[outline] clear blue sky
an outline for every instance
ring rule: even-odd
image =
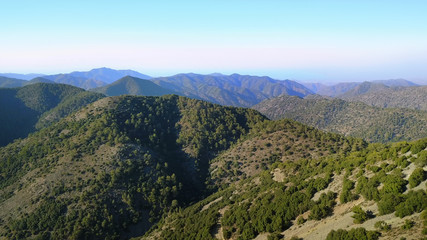
[[[355,1],[263,0],[167,1],[108,1],[86,0],[62,1],[24,0],[14,1],[0,0],[2,11],[0,18],[0,72],[36,73],[52,73],[91,69],[104,66],[119,69],[132,69],[155,76],[186,72],[209,73],[213,72],[267,75],[280,79],[291,79],[303,81],[345,81],[402,78],[418,81],[427,81],[427,1],[380,1]]]

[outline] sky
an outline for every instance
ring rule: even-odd
[[[131,69],[153,76],[163,76],[186,72],[192,72],[205,74],[216,72],[227,74],[235,73],[270,76],[277,79],[288,79],[310,82],[339,82],[402,78],[421,83],[427,82],[427,1],[361,0],[354,1],[302,0],[250,0],[180,1],[80,0],[66,1],[22,0],[16,1],[0,0],[2,11],[0,15],[0,72],[52,74],[87,70],[100,67],[108,67],[116,69]]]

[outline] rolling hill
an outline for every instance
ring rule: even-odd
[[[352,102],[348,102],[338,99],[324,99],[317,97],[308,97],[304,99],[293,96],[281,96],[276,98],[267,100],[253,107],[271,119],[289,118],[326,131],[330,131],[346,135],[363,138],[371,142],[382,142],[419,139],[427,136],[427,112],[407,109],[385,109],[369,106],[363,103]]]
[[[153,96],[160,96],[170,94],[177,94],[174,91],[167,89],[161,87],[152,82],[151,81],[129,76],[126,76],[110,84],[103,87],[92,89],[91,91],[102,93],[108,96],[116,96],[128,94],[130,95]]]
[[[25,137],[30,133],[40,128],[48,125],[59,120],[79,108],[89,103],[104,97],[104,95],[96,93],[86,92],[82,89],[67,85],[59,84],[36,83],[19,88],[0,89],[0,130],[2,133],[0,140],[0,146],[4,146],[17,138],[21,138]]]

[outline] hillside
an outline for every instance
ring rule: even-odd
[[[24,85],[27,81],[19,79],[12,78],[0,76],[0,88],[9,88],[20,87]]]
[[[0,140],[0,147],[12,142],[14,139],[26,137],[30,133],[42,127],[50,124],[59,120],[72,112],[89,103],[104,97],[102,94],[86,92],[82,89],[67,85],[57,84],[38,83],[19,88],[0,89],[0,130],[2,133]]]
[[[404,239],[423,239],[427,231],[427,200],[426,187],[427,139],[411,143],[403,142],[391,145],[372,144],[368,146],[315,159],[308,157],[292,161],[277,159],[273,161],[259,174],[239,182],[236,182],[189,207],[170,212],[157,226],[140,239],[288,239],[318,240],[323,239],[333,240],[352,239],[385,240]],[[270,153],[267,157],[275,156]]]
[[[53,83],[51,84],[55,83],[55,82],[42,77],[37,77],[35,78],[30,80],[25,83],[24,85],[26,85],[38,83]]]
[[[104,98],[84,108],[53,125],[0,149],[0,197],[0,235],[10,238],[23,238],[32,237],[62,239],[66,238],[91,239],[117,238],[142,235],[151,224],[159,219],[162,214],[190,202],[200,199],[207,191],[205,184],[209,161],[219,152],[227,149],[251,128],[256,123],[266,119],[261,115],[252,109],[229,108],[181,97],[171,95],[163,97],[143,97],[127,96]]]
[[[289,118],[315,127],[324,130],[361,138],[371,142],[382,142],[419,139],[427,136],[427,112],[407,109],[385,109],[369,106],[362,103],[348,102],[338,99],[330,99],[308,98],[304,99],[293,96],[281,96],[276,98],[267,100],[253,107],[271,119]]]
[[[324,132],[290,120],[271,121],[252,109],[226,107],[175,95],[158,97],[124,96],[103,98],[21,140],[0,148],[0,236],[13,239],[125,239],[142,236],[146,239],[260,239],[284,236],[288,239],[295,234],[306,239],[324,239],[339,234],[360,234],[376,240],[379,232],[388,239],[398,236],[420,236],[423,228],[420,212],[426,209],[425,174],[421,168],[426,166],[427,139],[411,143],[403,142],[390,145],[368,144],[362,140]],[[376,229],[372,226],[378,221],[386,221],[379,227],[391,227],[390,231]],[[351,210],[355,204],[363,208],[354,210],[358,223],[353,223]],[[362,227],[367,229],[350,230]]]
[[[102,93],[108,96],[116,96],[128,94],[130,95],[153,96],[160,96],[170,94],[175,94],[175,92],[171,90],[163,88],[155,84],[151,81],[129,76],[126,76],[110,84],[103,87],[92,89],[91,91]]]
[[[339,97],[347,101],[358,102],[362,102],[372,106],[375,106],[383,108],[406,108],[427,111],[427,86],[418,86],[414,87],[394,88],[389,88],[385,89],[371,93],[366,93],[354,96],[343,95]]]
[[[174,76],[157,78],[152,79],[153,82],[160,86],[183,94],[190,97],[204,100],[223,105],[227,105],[245,107],[249,107],[260,102],[265,99],[281,95],[283,94],[300,96],[302,97],[312,93],[312,92],[302,85],[293,81],[287,80],[282,81],[273,79],[268,77],[263,77],[233,74],[228,76],[220,74],[203,75],[190,73],[191,74],[179,74]]]

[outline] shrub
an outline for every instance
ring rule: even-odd
[[[300,225],[304,223],[305,223],[306,219],[305,220],[303,216],[301,216],[297,218],[297,224]]]
[[[269,240],[279,240],[284,238],[284,236],[280,233],[272,233],[266,238]]]
[[[367,232],[365,228],[356,228],[348,231],[341,229],[336,230],[332,230],[327,236],[326,240],[339,240],[348,239],[367,240],[377,240],[381,234],[379,232],[375,231],[368,231]]]
[[[402,229],[407,230],[412,228],[415,224],[415,222],[411,220],[406,219],[404,225],[402,225]]]
[[[383,215],[391,213],[395,211],[395,207],[402,201],[402,199],[399,195],[391,194],[385,194],[379,202],[378,203],[377,202],[380,215]]]
[[[355,197],[354,194],[353,195],[351,191],[354,187],[354,182],[350,180],[346,179],[345,179],[343,183],[343,189],[341,194],[340,195],[340,202],[343,203],[349,202],[353,200],[354,200]]]
[[[352,210],[354,214],[352,217],[354,218],[354,220],[353,222],[357,224],[360,224],[364,222],[368,219],[368,214],[364,211],[363,210],[360,206],[356,206],[352,208]]]
[[[396,216],[403,218],[403,217],[411,215],[416,212],[420,212],[427,207],[427,200],[426,202],[427,197],[425,191],[421,190],[417,191],[409,191],[407,195],[405,195],[406,200],[400,203],[400,204],[396,206]]]
[[[391,229],[391,225],[386,223],[385,221],[379,221],[377,222],[376,222],[374,226],[376,229],[384,231],[384,230],[387,231]]]
[[[413,188],[417,186],[423,181],[426,179],[426,173],[423,168],[418,168],[416,169],[415,169],[409,178],[409,182],[410,188]]]

